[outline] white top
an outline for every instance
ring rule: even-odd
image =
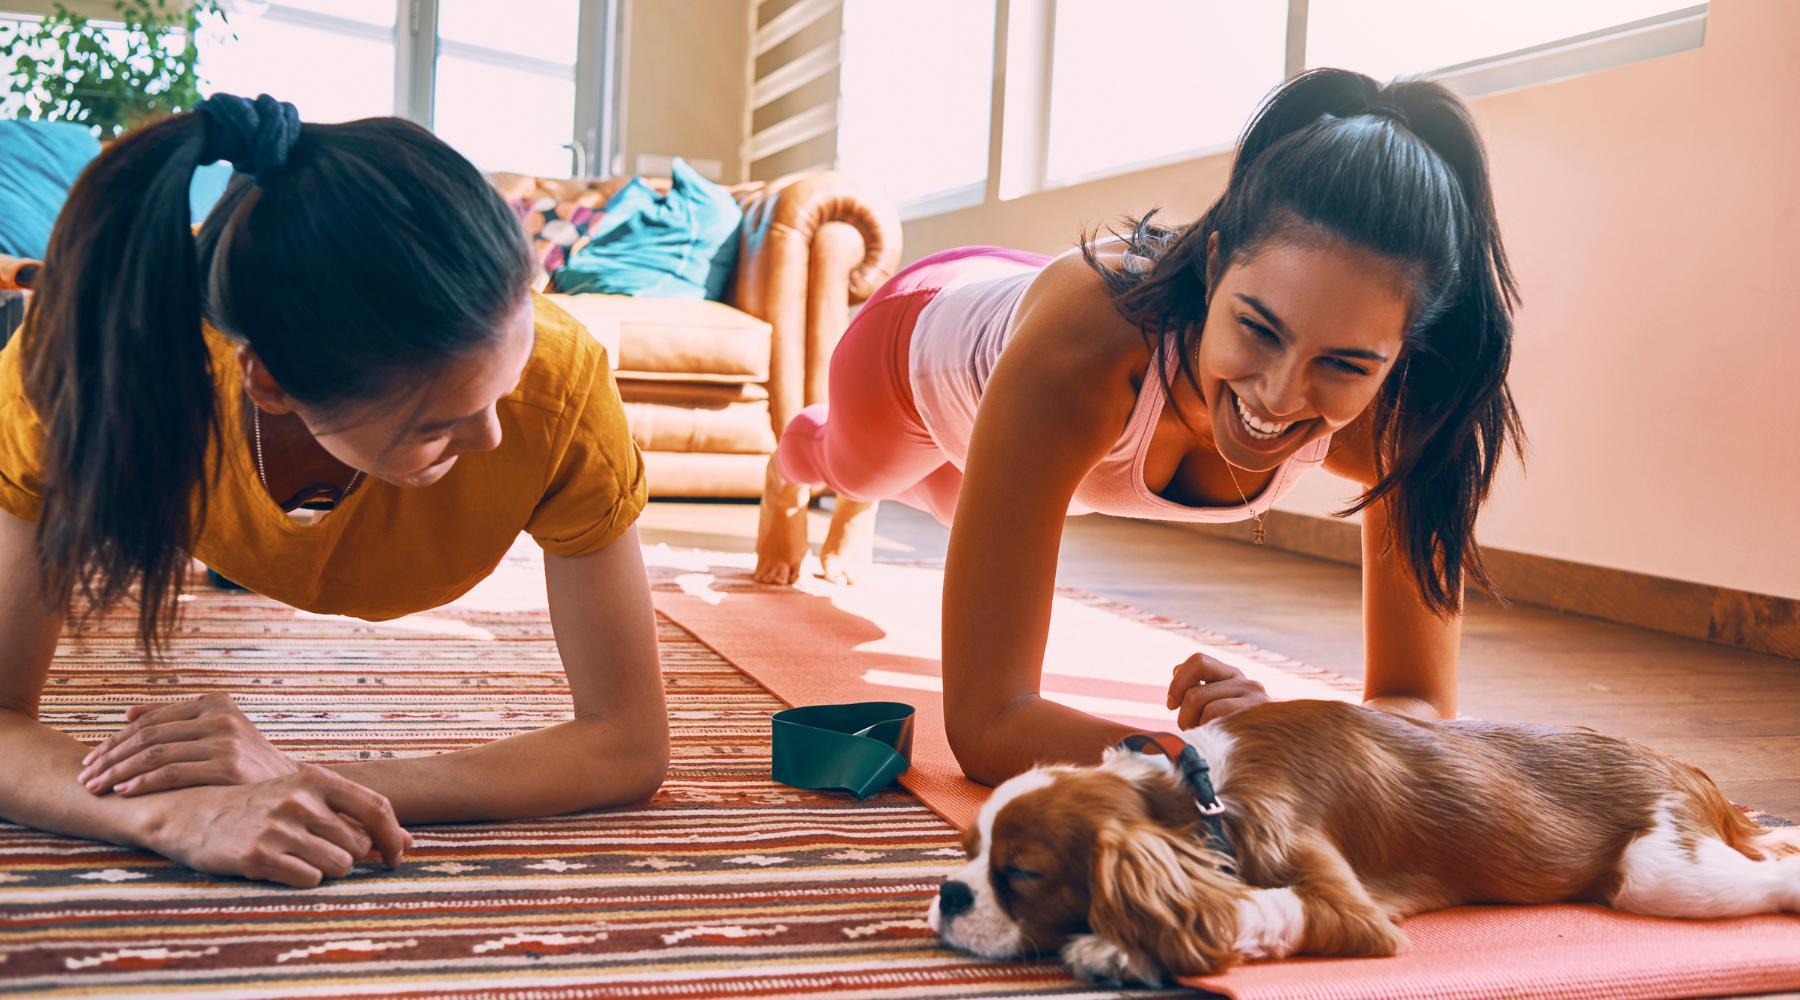
[[[995,365],[1013,333],[1018,305],[1041,269],[1027,264],[995,258],[972,258],[958,263],[963,273],[937,293],[921,310],[912,334],[909,362],[911,384],[918,413],[937,445],[956,468],[964,469],[979,403]],[[1280,466],[1270,484],[1247,504],[1193,508],[1162,498],[1144,483],[1144,463],[1167,396],[1157,372],[1147,372],[1127,424],[1111,449],[1078,485],[1067,513],[1074,515],[1097,512],[1117,516],[1173,521],[1220,523],[1245,520],[1270,508],[1303,473],[1324,462],[1330,436],[1309,443]]]

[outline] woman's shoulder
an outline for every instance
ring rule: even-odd
[[[1374,487],[1379,479],[1376,473],[1376,445],[1373,428],[1374,416],[1372,409],[1366,409],[1362,414],[1331,435],[1329,447],[1322,463],[1325,470],[1339,477],[1359,484],[1366,488]]]
[[[532,292],[535,340],[532,352],[517,387],[507,398],[515,403],[560,414],[574,401],[584,400],[597,384],[605,384],[610,373],[605,348],[579,321],[545,295]]]
[[[1094,367],[1138,371],[1147,364],[1150,348],[1142,331],[1118,311],[1111,286],[1077,247],[1051,260],[1035,278],[1019,304],[1017,335],[1034,345],[1034,351],[1043,350],[1091,371]],[[1123,245],[1105,243],[1094,247],[1098,265],[1115,271],[1123,268]]]
[[[15,335],[0,351],[0,509],[19,517],[35,519],[42,487],[43,429],[25,388],[22,335]]]
[[[0,406],[9,418],[21,417],[31,412],[26,398],[24,388],[24,333],[20,330],[5,343],[0,345]]]

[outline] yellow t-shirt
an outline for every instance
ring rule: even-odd
[[[633,443],[604,349],[573,317],[543,297],[534,297],[536,343],[518,386],[497,404],[503,442],[494,451],[464,454],[444,477],[426,488],[403,488],[367,478],[340,506],[315,524],[302,524],[281,510],[259,481],[243,428],[242,376],[232,341],[208,328],[224,444],[208,461],[216,475],[206,520],[196,533],[193,555],[224,576],[259,593],[304,610],[382,620],[442,605],[460,596],[492,571],[521,531],[529,532],[549,554],[572,557],[595,553],[633,525],[648,500],[641,456]],[[0,510],[34,521],[40,513],[43,429],[23,389],[20,336],[0,351]]]

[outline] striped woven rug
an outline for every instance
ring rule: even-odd
[[[189,873],[144,852],[51,836],[0,823],[0,993],[79,995],[586,997],[1118,995],[1081,986],[1053,963],[988,963],[937,947],[921,917],[937,883],[961,856],[952,828],[907,795],[891,792],[864,802],[788,789],[769,781],[768,717],[781,703],[686,632],[664,620],[659,623],[674,737],[672,776],[647,807],[533,821],[414,828],[417,845],[399,872],[365,863],[350,877],[307,891]],[[277,746],[307,760],[434,754],[567,719],[568,701],[538,583],[538,600],[478,600],[383,625],[300,614],[255,596],[202,593],[188,605],[169,666],[147,671],[133,656],[127,619],[113,615],[61,651],[43,706],[44,721],[91,743],[120,726],[129,704],[228,689]]]

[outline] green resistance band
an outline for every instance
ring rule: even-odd
[[[909,765],[914,727],[914,707],[900,702],[867,702],[854,704],[799,707],[776,713],[772,720],[772,777],[783,784],[806,789],[841,789],[861,800],[890,785]]]

